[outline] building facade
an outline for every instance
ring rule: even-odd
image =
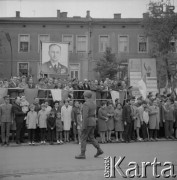
[[[51,41],[54,42],[65,42],[69,43],[69,73],[68,77],[73,78],[75,77],[81,80],[86,78],[91,80],[99,77],[99,74],[94,71],[97,61],[102,57],[106,47],[111,47],[113,53],[115,53],[118,61],[124,61],[125,63],[131,58],[146,58],[150,57],[149,52],[150,43],[148,38],[144,36],[144,30],[141,24],[142,18],[121,18],[121,14],[114,14],[114,17],[109,19],[103,19],[91,18],[89,10],[86,14],[86,17],[67,17],[67,13],[57,10],[57,16],[52,18],[40,18],[36,17],[30,18],[26,18],[20,17],[20,12],[16,12],[16,17],[12,18],[0,18],[0,78],[10,78],[11,75],[15,76],[25,74],[29,74],[33,76],[36,81],[40,74],[40,63],[41,59],[40,50],[40,41],[45,42]]]

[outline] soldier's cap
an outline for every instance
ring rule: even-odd
[[[9,99],[9,95],[7,95],[3,97],[5,99]]]
[[[83,97],[91,98],[92,96],[92,92],[90,91],[85,91],[83,95],[85,96]]]

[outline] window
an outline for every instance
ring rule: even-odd
[[[26,34],[22,35],[19,35],[19,49],[18,47],[20,53],[21,52],[29,52],[30,47],[29,49],[30,45],[30,35],[24,35]]]
[[[80,64],[70,64],[70,75],[71,79],[75,78],[79,79],[80,77]]]
[[[109,47],[109,36],[108,35],[102,36],[102,34],[99,38],[99,52],[105,52],[107,47]]]
[[[29,63],[19,62],[18,61],[17,68],[17,72],[19,76],[26,75],[24,76],[28,76],[29,75],[28,71],[29,73]]]
[[[40,34],[38,37],[38,53],[40,50],[41,44],[39,43],[44,42],[49,42],[50,40],[50,36],[47,34]]]
[[[73,35],[63,35],[62,40],[62,42],[69,43],[69,52],[73,52]]]
[[[147,37],[143,36],[138,36],[138,52],[141,53],[146,53],[147,51]]]
[[[77,45],[76,43],[77,47],[77,52],[87,52],[87,36],[77,36]]]
[[[129,52],[129,39],[127,35],[122,35],[118,37],[118,52]]]

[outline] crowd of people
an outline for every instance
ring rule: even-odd
[[[95,115],[97,119],[97,128],[94,136],[100,137],[100,143],[110,143],[114,141],[119,142],[144,141],[156,141],[160,138],[173,139],[177,139],[177,103],[171,95],[166,95],[160,96],[158,93],[155,97],[150,93],[144,101],[141,96],[137,99],[132,96],[125,100],[123,104],[117,98],[113,104],[113,100],[103,100]],[[47,100],[43,101],[40,104],[39,98],[35,98],[33,103],[30,105],[23,95],[22,97],[17,96],[14,103],[12,105],[10,102],[9,96],[4,96],[4,104],[0,105],[1,139],[3,147],[5,144],[9,145],[9,141],[10,129],[12,133],[12,140],[15,140],[18,145],[25,141],[25,132],[28,132],[28,140],[30,145],[34,145],[36,141],[44,144],[48,141],[51,145],[55,142],[58,144],[66,143],[72,140],[75,142],[80,144],[81,140],[82,122],[82,112],[83,100],[79,100],[67,99],[61,102],[55,101],[52,108]],[[13,138],[16,133],[16,139]]]
[[[74,90],[95,90],[106,91],[111,89],[112,90],[122,90],[126,88],[126,84],[125,81],[109,80],[111,79],[107,78],[104,80],[99,80],[101,81],[95,80],[90,80],[84,79],[84,81],[80,81],[76,78],[68,80],[69,79],[51,78],[53,77],[46,78],[48,77],[42,77],[37,80],[39,81],[35,83],[32,77],[33,76],[27,76],[29,77],[23,76],[19,77],[12,77],[9,81],[8,79],[4,79],[0,81],[0,88],[26,88],[35,89],[33,88],[40,89],[55,89]]]
[[[4,103],[0,105],[1,140],[3,145],[9,145],[9,136],[12,131],[12,141],[16,141],[17,144],[22,144],[25,140],[25,134],[28,133],[28,140],[30,145],[34,145],[36,141],[45,144],[47,140],[52,145],[55,141],[58,144],[66,143],[72,140],[75,142],[80,144],[81,140],[82,122],[82,108],[84,101],[83,94],[85,90],[89,90],[96,91],[97,99],[99,99],[99,103],[97,103],[97,111],[95,115],[97,119],[97,128],[94,136],[100,136],[100,143],[111,143],[115,136],[115,142],[148,141],[156,141],[160,138],[173,139],[177,138],[177,102],[172,94],[165,94],[161,95],[157,94],[154,96],[150,93],[144,101],[141,96],[136,100],[129,91],[123,103],[117,98],[114,103],[110,96],[109,90],[123,90],[127,89],[124,81],[120,82],[108,80],[108,78],[104,81],[89,81],[85,79],[84,83],[75,79],[69,81],[52,78],[40,78],[38,84],[34,84],[32,77],[27,77],[23,76],[19,79],[18,77],[13,77],[10,81],[4,80],[1,84],[1,88],[31,88],[46,89],[61,88],[69,91],[76,90],[82,90],[75,92],[65,100],[52,102],[47,100],[41,100],[37,97],[34,98],[34,102],[31,104],[27,101],[24,95],[15,97],[15,102],[11,101],[9,96],[4,96]]]

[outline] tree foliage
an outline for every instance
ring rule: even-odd
[[[165,5],[163,1],[153,2],[151,1],[149,4],[149,11],[146,16],[145,15],[142,22],[145,30],[145,32],[146,36],[150,37],[152,44],[150,51],[152,57],[155,57],[157,60],[157,71],[159,82],[162,86],[163,81],[164,83],[164,78],[165,78],[170,82],[172,78],[172,72],[171,66],[174,62],[175,61],[174,52],[176,44],[177,26],[177,14],[173,12],[170,8],[172,7],[169,2]]]
[[[97,62],[96,67],[94,70],[97,72],[99,72],[101,80],[102,79],[108,78],[110,79],[114,79],[117,74],[118,70],[118,64],[116,60],[116,57],[114,53],[112,53],[111,48],[106,48],[106,52],[105,50],[103,57]]]

